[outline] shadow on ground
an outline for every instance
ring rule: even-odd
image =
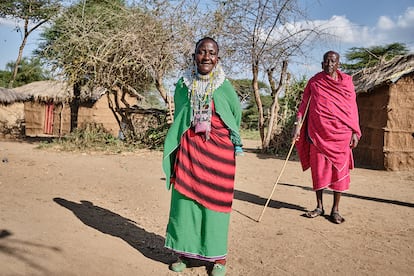
[[[234,198],[238,200],[249,202],[253,204],[264,206],[266,203],[267,199],[253,194],[238,190],[234,190]],[[281,209],[281,208],[297,210],[301,211],[305,211],[305,208],[301,206],[271,199],[268,204],[268,207],[272,208]]]
[[[268,199],[253,194],[238,190],[234,190],[234,199],[243,201],[262,206],[264,207]],[[391,204],[413,208],[414,204],[412,203],[405,202],[380,198],[358,195],[344,192],[341,196],[346,197],[355,198],[363,200],[368,200],[382,203]],[[267,208],[273,208],[280,209],[282,208],[296,210],[303,212],[309,211],[307,209],[301,206],[293,204],[270,199]],[[279,185],[284,186],[295,188],[300,188],[307,191],[313,192],[312,187],[308,187],[292,184],[283,183],[279,183]],[[246,217],[254,221],[258,220],[240,211],[233,208],[233,210]],[[333,194],[333,191],[327,190],[324,192],[327,194]],[[329,215],[324,217],[327,219],[330,219]],[[301,215],[304,216],[304,214]]]
[[[164,248],[164,238],[156,234],[148,232],[144,229],[140,227],[133,221],[104,208],[95,205],[91,202],[83,200],[79,203],[70,201],[62,198],[53,198],[54,202],[72,211],[76,217],[80,219],[84,224],[101,232],[115,237],[119,237],[146,257],[156,261],[168,264],[175,260],[171,252]]]
[[[414,203],[404,202],[396,200],[385,199],[381,198],[372,197],[360,195],[343,192],[342,195],[343,197],[358,198],[356,199],[368,200],[382,203],[391,204],[408,207],[412,208],[414,207]],[[300,188],[307,191],[312,191],[313,193],[312,187],[306,187],[298,185],[282,183],[279,183],[279,185],[283,185],[284,186]],[[325,190],[324,193],[328,194],[332,194],[334,193],[330,190]]]
[[[247,202],[254,204],[259,205],[264,207],[265,206],[268,199],[253,194],[238,190],[234,190],[234,199]],[[269,208],[283,209],[282,208],[288,209],[297,210],[302,212],[307,210],[304,207],[297,205],[270,199],[267,206]],[[250,216],[245,213],[233,208],[233,212],[234,211],[256,222],[257,222],[261,219],[257,219]]]
[[[8,255],[24,263],[29,267],[40,272],[45,275],[48,274],[48,270],[31,259],[37,258],[33,255],[33,251],[38,253],[41,249],[51,250],[57,252],[61,251],[59,247],[54,247],[13,238],[13,233],[5,229],[0,231],[0,253]],[[36,248],[28,250],[29,247]]]

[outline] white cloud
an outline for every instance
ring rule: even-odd
[[[386,16],[381,16],[378,21],[377,26],[379,29],[384,30],[394,30],[409,29],[413,29],[414,23],[414,7],[408,7],[404,13],[405,14],[399,15],[395,23],[393,20]]]
[[[408,7],[404,14],[398,17],[398,19],[397,23],[399,27],[404,28],[414,28],[414,7]]]
[[[376,26],[367,26],[359,25],[355,22],[351,22],[345,15],[334,15],[328,20],[316,20],[312,22],[330,36],[330,37],[325,38],[342,46],[357,47],[369,47],[375,45],[382,45],[397,42],[405,43],[414,51],[414,7],[408,7],[404,13],[393,20],[389,17],[384,15],[379,17]]]
[[[378,21],[377,25],[380,30],[389,30],[393,29],[396,25],[395,24],[389,17],[385,16],[380,16],[380,17]]]
[[[332,43],[341,45],[348,44],[346,45],[358,46],[367,42],[372,41],[373,38],[372,33],[372,29],[366,26],[359,25],[350,21],[345,15],[333,15],[330,19],[326,20],[316,20],[309,24],[313,25],[317,28],[324,34],[323,43]]]
[[[359,26],[353,23],[346,18],[346,16],[339,16],[333,15],[327,22],[328,27],[326,30],[333,36],[345,43],[353,43],[359,40],[363,39],[367,39],[366,35],[370,32],[367,32],[367,27]]]
[[[372,26],[365,26],[351,21],[344,15],[335,15],[327,20],[316,20],[309,22],[301,22],[300,24],[309,26],[314,26],[323,31],[326,35],[313,44],[312,53],[313,57],[305,59],[299,60],[295,67],[299,74],[311,75],[320,70],[320,58],[324,52],[331,49],[337,51],[343,55],[350,47],[369,47],[377,45],[384,45],[397,42],[404,43],[414,53],[414,7],[408,7],[401,15],[392,19],[385,15],[379,16],[376,24]]]

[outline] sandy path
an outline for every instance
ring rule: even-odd
[[[168,218],[169,194],[165,189],[164,178],[161,168],[161,153],[148,151],[116,155],[56,152],[35,149],[36,144],[9,142],[2,141],[0,148],[0,179],[0,275],[207,275],[205,266],[197,266],[179,274],[169,271],[167,265],[174,257],[163,248],[165,226]],[[364,275],[414,275],[414,172],[391,172],[356,169],[352,172],[351,190],[342,197],[341,212],[347,221],[341,225],[332,224],[325,218],[307,219],[301,216],[305,210],[314,207],[314,194],[309,187],[310,181],[309,172],[302,173],[298,161],[289,162],[271,201],[260,223],[256,222],[271,191],[284,161],[270,156],[258,155],[247,149],[246,155],[237,159],[236,191],[230,228],[228,267],[228,275]],[[325,194],[326,209],[331,208],[332,194]],[[247,147],[254,148],[257,143],[249,141]]]

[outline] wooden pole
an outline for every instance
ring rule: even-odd
[[[172,124],[174,120],[174,115],[173,111],[171,98],[170,89],[168,89],[167,101],[169,110],[169,113],[170,121],[167,123]]]
[[[264,214],[265,210],[269,203],[272,197],[278,183],[284,171],[288,161],[293,149],[296,142],[297,141],[293,140],[290,147],[289,151],[285,160],[281,171],[275,183],[274,183],[272,191],[266,202],[262,211],[257,221],[258,222],[260,222]],[[308,110],[310,102],[310,98],[309,98],[304,115],[301,121],[300,123],[299,121],[299,129],[301,129],[304,121],[306,117]]]
[[[265,210],[269,203],[272,197],[276,187],[283,173],[290,156],[295,144],[295,141],[292,141],[289,151],[284,163],[281,171],[275,183],[274,184],[272,191],[266,202],[266,203],[262,211],[260,216],[257,221],[258,222],[260,222],[264,214]]]

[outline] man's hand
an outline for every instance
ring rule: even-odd
[[[351,149],[356,148],[358,144],[359,140],[358,141],[358,137],[356,133],[353,133],[351,138],[350,145]]]
[[[300,123],[296,122],[295,123],[294,128],[292,134],[292,143],[295,142],[297,142],[300,138],[300,131],[301,127]]]

